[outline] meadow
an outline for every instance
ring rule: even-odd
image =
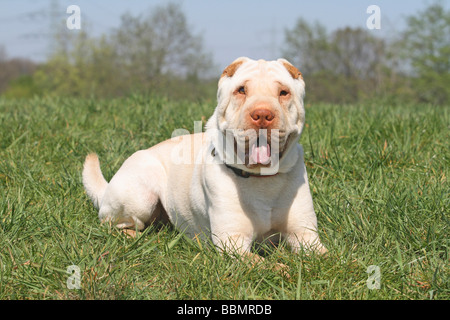
[[[174,129],[181,128],[194,131],[194,121],[206,121],[215,107],[215,101],[176,101],[145,95],[133,95],[125,98],[107,99],[40,97],[25,99],[0,99],[0,299],[298,299],[450,299],[449,271],[449,213],[450,107],[382,102],[355,105],[306,104],[306,125],[300,141],[305,151],[305,159],[322,241],[329,251],[327,256],[292,254],[283,243],[275,248],[264,246],[257,248],[267,259],[256,266],[219,253],[208,245],[191,240],[169,227],[151,227],[131,238],[115,229],[99,223],[96,210],[86,196],[81,181],[82,163],[89,152],[98,152],[105,177],[109,180],[127,157],[137,150],[147,148],[170,137]],[[69,266],[76,266],[80,273],[79,289],[68,288]],[[289,267],[289,278],[270,267],[281,262]]]

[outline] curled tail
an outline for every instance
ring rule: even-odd
[[[92,153],[87,156],[84,164],[82,176],[84,186],[88,195],[91,199],[95,207],[99,208],[101,202],[107,186],[108,186],[108,182],[105,179],[102,174],[98,157],[96,154]]]

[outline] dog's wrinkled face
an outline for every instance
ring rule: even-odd
[[[286,60],[280,58],[276,61],[252,60],[248,58],[238,58],[224,70],[219,82],[218,93],[218,106],[216,110],[217,129],[225,136],[234,138],[234,152],[248,169],[271,166],[274,158],[281,159],[291,144],[297,142],[305,121],[303,102],[304,90],[305,86],[300,72]]]

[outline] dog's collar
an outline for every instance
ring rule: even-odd
[[[229,165],[224,162],[224,163],[227,168],[232,170],[234,174],[238,176],[243,178],[256,177],[260,178],[269,177],[277,176],[278,172],[272,175],[263,175],[255,173],[248,172],[244,170],[233,167]],[[214,148],[211,153],[211,154],[214,158],[216,155],[215,148]]]

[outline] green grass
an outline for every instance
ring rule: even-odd
[[[146,148],[170,137],[173,130],[180,127],[193,131],[193,121],[207,118],[213,113],[214,102],[177,102],[145,96],[133,96],[128,98],[107,100],[58,98],[37,98],[26,100],[0,100],[0,299],[449,299],[449,142],[450,108],[441,106],[372,104],[360,105],[307,105],[307,125],[301,138],[322,241],[329,250],[328,257],[290,253],[284,246],[266,249],[266,262],[254,267],[219,253],[206,245],[189,240],[171,228],[150,228],[132,239],[99,223],[97,213],[85,195],[81,181],[82,164],[87,153],[94,151],[99,154],[105,176],[110,179],[126,158],[136,150]],[[79,266],[81,274],[81,289],[68,289],[66,268],[71,265]],[[367,289],[369,265],[379,266],[381,274],[381,289]],[[277,262],[289,265],[290,279],[271,269]]]

